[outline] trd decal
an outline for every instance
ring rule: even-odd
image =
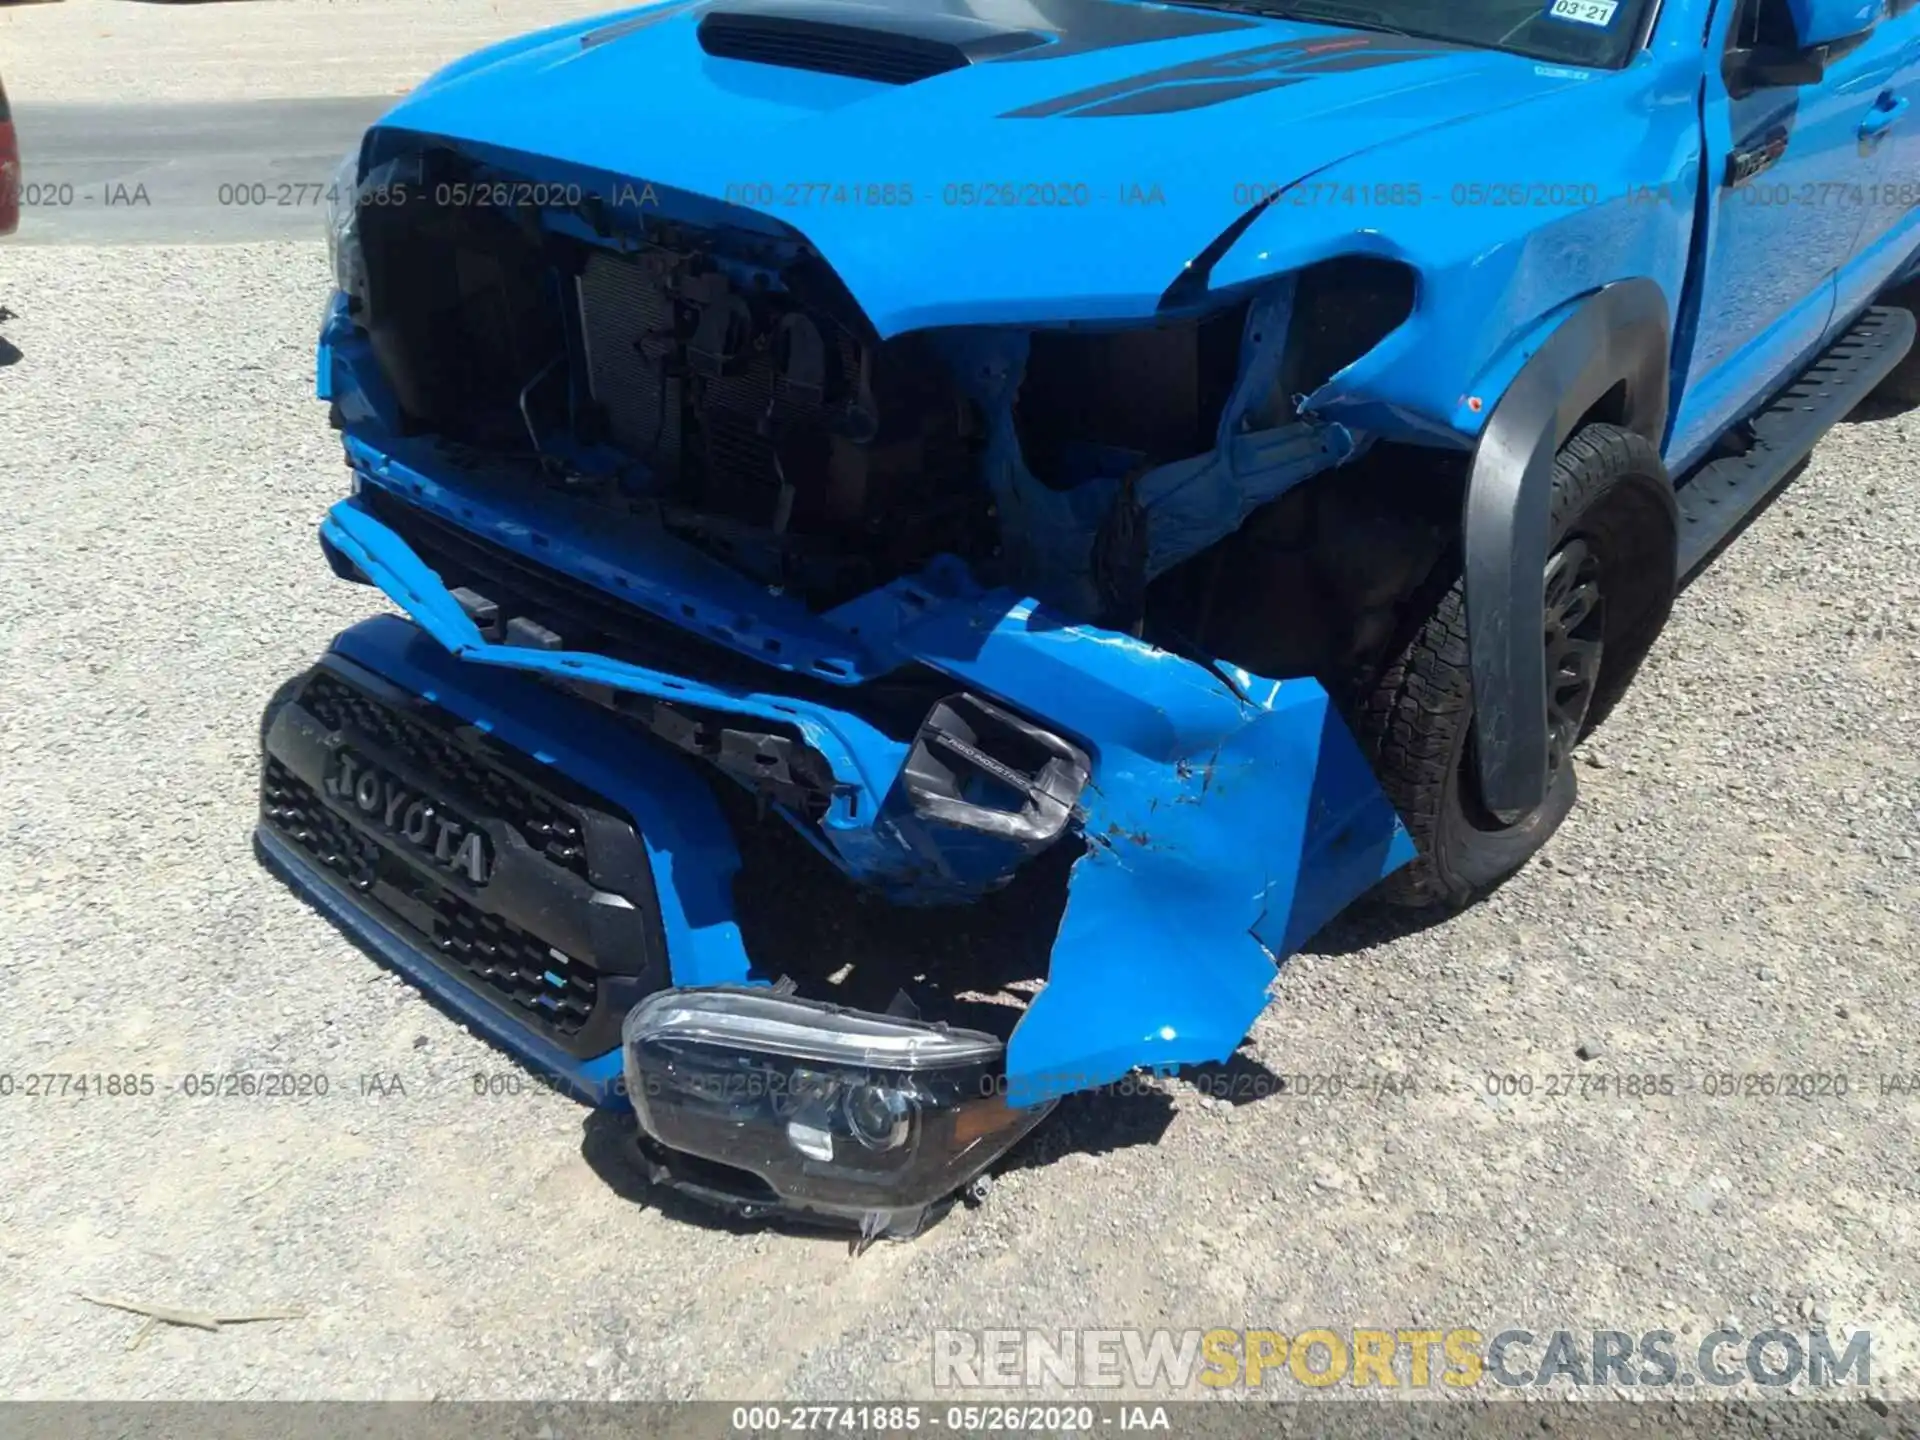
[[[1724,184],[1728,188],[1739,188],[1774,166],[1784,155],[1789,147],[1790,137],[1788,127],[1779,125],[1749,143],[1737,147],[1729,154]]]
[[[1739,189],[1779,163],[1789,149],[1799,120],[1799,98],[1797,90],[1762,90],[1733,100],[1729,117],[1732,145],[1720,181],[1724,189]]]
[[[1411,42],[1392,36],[1362,36],[1347,38],[1270,44],[1164,68],[1011,111],[1001,118],[1105,117],[1162,114],[1196,109],[1303,82],[1321,76],[1435,58],[1457,48],[1433,42]]]

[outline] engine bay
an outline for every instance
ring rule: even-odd
[[[411,177],[381,182],[389,203],[361,206],[367,289],[360,318],[412,431],[433,433],[454,446],[533,463],[547,482],[597,503],[654,516],[665,529],[775,590],[825,610],[947,553],[990,564],[994,534],[991,500],[978,478],[980,418],[926,335],[880,341],[832,290],[830,274],[799,246],[652,224],[641,242],[594,243],[545,226],[539,210],[426,203],[453,193],[454,157],[427,154]]]
[[[767,216],[691,196],[663,206],[648,186],[611,203],[581,185],[534,182],[419,137],[390,137],[398,151],[357,182],[354,269],[340,284],[392,397],[391,429],[436,445],[449,471],[502,473],[641,520],[775,594],[823,615],[951,556],[980,584],[1034,596],[1080,620],[1152,637],[1150,583],[1222,541],[1294,486],[1358,457],[1366,440],[1310,416],[1303,399],[1408,318],[1415,297],[1411,270],[1391,262],[1355,257],[1312,265],[1263,296],[1228,297],[1169,310],[1150,323],[918,330],[882,338],[826,260],[796,231]],[[1181,641],[1205,643],[1181,618]]]

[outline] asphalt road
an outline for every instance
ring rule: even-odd
[[[12,244],[220,243],[313,238],[323,233],[325,189],[340,158],[392,102],[390,97],[185,102],[21,104],[14,111],[24,163],[21,229]]]

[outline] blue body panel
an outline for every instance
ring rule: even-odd
[[[1087,852],[1074,869],[1046,988],[1016,1029],[1008,1054],[1009,1096],[1020,1105],[1106,1082],[1137,1068],[1226,1058],[1264,1006],[1277,963],[1367,887],[1411,858],[1411,844],[1316,682],[1268,682],[1241,673],[1232,688],[1197,667],[1125,639],[1063,625],[1016,603],[984,630],[979,609],[956,610],[931,625],[924,653],[969,682],[1018,704],[1041,699],[1061,725],[1100,732],[1105,745],[1085,801]],[[390,616],[364,622],[335,639],[341,653],[614,801],[636,819],[652,867],[674,983],[685,986],[757,983],[733,915],[730,886],[739,858],[710,792],[688,763],[591,704],[515,678],[521,660],[569,659],[459,642],[436,629],[437,607],[417,601],[422,630]],[[272,859],[337,920],[495,1040],[593,1100],[611,1100],[618,1055],[574,1061],[340,900],[335,886],[281,845]],[[601,671],[592,678],[617,685],[628,678]]]
[[[1298,46],[1354,44],[1354,32],[1247,16],[1203,16],[1221,29],[1052,57],[1047,49],[901,86],[709,57],[693,34],[705,5],[667,2],[643,26],[590,46],[567,32],[418,91],[383,118],[382,129],[411,134],[376,139],[369,164],[419,135],[455,137],[466,151],[512,163],[540,155],[542,175],[577,178],[596,194],[615,195],[622,180],[652,184],[664,208],[683,195],[727,201],[806,236],[830,262],[881,335],[963,323],[1033,324],[1149,317],[1180,270],[1248,209],[1251,195],[1393,141],[1581,83],[1580,74],[1515,56],[1382,37],[1371,68],[1338,70],[1254,92],[1224,108],[1158,109],[1142,114],[1029,113],[1123,81],[1143,86],[1277,80],[1299,63]],[[1007,182],[1085,187],[1084,203],[1002,205],[978,200],[977,189]],[[811,188],[891,184],[912,203],[848,203]],[[1333,218],[1347,232],[1373,218],[1349,208]]]
[[[1110,0],[1115,6],[1207,21],[1135,43],[1050,47],[901,86],[713,58],[693,38],[709,0],[669,1],[520,39],[449,67],[388,113],[366,147],[368,165],[437,136],[475,157],[664,213],[793,236],[822,253],[881,336],[923,328],[1141,322],[1165,311],[1173,282],[1203,264],[1211,297],[1274,285],[1302,266],[1341,255],[1403,260],[1421,276],[1415,312],[1396,333],[1314,395],[1308,413],[1370,436],[1469,447],[1540,319],[1615,280],[1653,278],[1669,298],[1677,344],[1669,465],[1677,474],[1911,261],[1920,238],[1914,207],[1894,202],[1920,173],[1920,121],[1900,106],[1920,84],[1920,19],[1882,17],[1869,43],[1838,58],[1824,83],[1731,99],[1716,63],[1734,5],[1682,0],[1663,6],[1650,44],[1623,70],[1588,69],[1515,55],[1292,22]],[[1777,128],[1791,140],[1760,191],[1722,185],[1727,153]],[[1046,203],[985,203],[994,186],[1035,182]],[[1220,85],[1245,89],[1228,103],[1182,99]],[[1137,103],[1134,112],[1076,99],[1115,92]],[[876,185],[893,189],[886,204],[846,195]],[[1360,42],[1365,62],[1337,50]]]
[[[1148,579],[1232,533],[1258,506],[1386,441],[1469,451],[1514,376],[1580,300],[1619,280],[1651,280],[1665,299],[1672,344],[1668,468],[1681,471],[1917,257],[1914,209],[1764,205],[1730,179],[1730,161],[1784,133],[1764,183],[1920,184],[1920,153],[1899,92],[1920,85],[1920,9],[1893,20],[1805,91],[1732,97],[1719,63],[1733,4],[1668,0],[1646,45],[1621,69],[1588,69],[1408,37],[1128,0],[1083,0],[1129,13],[1139,33],[1093,46],[1067,38],[902,85],[713,57],[695,37],[710,0],[665,1],[494,47],[435,75],[368,134],[362,175],[427,143],[449,145],[489,173],[577,187],[606,201],[594,233],[561,215],[541,223],[621,249],[659,217],[817,252],[879,338],[929,330],[985,424],[980,480],[996,503],[1017,586],[987,589],[951,556],[822,613],[755,583],[643,518],[614,518],[499,467],[448,463],[434,441],[408,435],[368,342],[337,303],[320,338],[319,393],[338,407],[357,490],[324,520],[321,539],[342,572],[372,580],[413,619],[357,626],[339,648],[621,803],[641,822],[662,898],[676,984],[739,983],[752,975],[726,895],[734,850],[711,800],[678,756],[537,679],[618,690],[794,728],[831,766],[834,794],[824,818],[785,817],[842,870],[904,904],[964,901],[1009,878],[991,855],[928,844],[898,800],[907,745],[861,716],[854,691],[909,666],[931,669],[1074,740],[1093,763],[1077,819],[1088,849],[1073,871],[1048,981],[1009,1044],[1009,1085],[1021,1103],[1108,1081],[1134,1068],[1225,1058],[1261,1011],[1277,962],[1413,850],[1320,684],[1209,666],[1098,625],[1091,544],[1123,481],[1107,473],[1056,489],[1023,461],[1013,406],[1036,330],[1149,324],[1247,302],[1238,367],[1210,450],[1126,478],[1144,516]],[[763,683],[746,689],[590,653],[491,643],[364,492],[370,486],[759,662]],[[1396,262],[1415,278],[1406,320],[1276,421],[1271,399],[1305,268],[1352,256]],[[1012,0],[974,0],[974,13],[1025,24]]]

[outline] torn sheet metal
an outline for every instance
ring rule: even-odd
[[[1094,768],[1080,805],[1088,852],[1075,868],[1047,985],[1011,1041],[1008,1083],[1023,1104],[1109,1081],[1134,1068],[1225,1058],[1264,1006],[1276,962],[1339,910],[1413,855],[1411,844],[1317,681],[1269,681],[1230,667],[1210,668],[1003,592],[971,591],[937,603],[940,585],[921,585],[921,604],[893,606],[890,628],[869,596],[867,645],[900,664],[909,658],[1087,745]],[[351,501],[338,505],[324,528],[330,542],[454,655],[485,669],[515,669],[664,695],[697,695],[703,705],[799,721],[853,789],[884,799],[906,758],[896,744],[893,774],[876,772],[882,753],[859,717],[813,702],[744,695],[597,656],[486,643],[437,578],[393,533]],[[840,815],[827,852],[852,874],[875,883],[898,878],[910,857],[875,805],[856,805]],[[614,795],[648,783],[627,765],[647,742],[621,730],[621,756],[594,753],[576,726],[573,748],[593,770],[580,778]],[[678,947],[668,946],[676,983],[711,983],[686,975]],[[526,748],[547,754],[552,740],[528,728]]]

